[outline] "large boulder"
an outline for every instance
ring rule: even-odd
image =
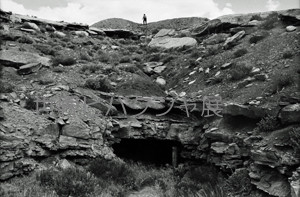
[[[279,116],[279,117],[282,122],[282,123],[286,124],[299,123],[300,121],[300,103],[296,103],[298,104],[289,105],[283,108],[280,113]]]
[[[197,41],[193,38],[189,37],[176,38],[166,37],[159,37],[151,40],[151,42],[147,45],[150,47],[159,47],[167,49],[176,48],[181,48],[187,46],[192,47],[197,45]]]
[[[42,66],[40,63],[29,63],[31,64],[27,64],[20,67],[17,71],[18,74],[20,75],[24,75],[33,73],[38,71]]]
[[[174,36],[175,34],[175,30],[173,29],[162,29],[153,37],[155,38],[169,36]]]
[[[36,31],[40,31],[40,29],[35,23],[29,22],[25,22],[23,25],[24,28],[28,29],[32,29]]]
[[[50,59],[46,57],[43,57],[35,53],[23,51],[9,50],[2,50],[0,56],[0,63],[5,66],[15,67],[15,68],[19,69],[21,66],[32,63],[39,63],[46,66],[50,66]]]
[[[223,46],[224,48],[228,48],[235,45],[245,34],[245,31],[240,31],[238,32],[234,35],[226,39],[226,40]]]

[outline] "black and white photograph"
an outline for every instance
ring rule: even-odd
[[[74,0],[0,0],[0,197],[300,197],[300,0]]]

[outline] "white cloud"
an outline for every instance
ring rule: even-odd
[[[20,4],[13,2],[13,0],[1,0],[1,6],[3,10],[20,14],[31,15],[46,19],[60,21],[62,20],[70,22],[78,22],[91,24],[107,18],[122,18],[134,21],[135,22],[142,22],[142,14],[146,14],[149,22],[173,18],[186,17],[202,17],[215,18],[222,15],[233,14],[231,7],[232,6],[228,4],[221,10],[213,0],[184,0],[186,1],[178,0],[135,0],[103,0],[99,1],[87,0],[65,0],[69,3],[64,7],[41,7],[38,9],[29,9]],[[52,1],[50,0],[42,0],[45,1]]]
[[[280,5],[280,2],[276,0],[268,0],[266,6],[266,7],[268,11],[272,11],[277,10],[277,9]]]

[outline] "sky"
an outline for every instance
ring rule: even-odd
[[[109,18],[121,18],[133,21],[133,22],[142,23],[142,17],[144,13],[147,15],[148,22],[152,22],[167,19],[183,17],[205,17],[211,19],[213,19],[223,15],[256,12],[260,12],[282,10],[294,8],[300,8],[300,0],[215,0],[0,0],[0,8],[5,11],[12,11],[13,13],[34,16],[45,19],[57,21],[76,22],[91,25],[101,20]]]

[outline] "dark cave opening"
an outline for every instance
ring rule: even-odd
[[[130,160],[147,164],[159,166],[163,166],[167,164],[172,165],[174,154],[173,150],[175,146],[177,150],[177,163],[179,163],[183,160],[180,157],[180,153],[182,149],[182,146],[180,142],[173,140],[162,140],[150,138],[144,139],[136,139],[122,138],[120,142],[112,145],[115,154],[119,157],[126,160]]]

